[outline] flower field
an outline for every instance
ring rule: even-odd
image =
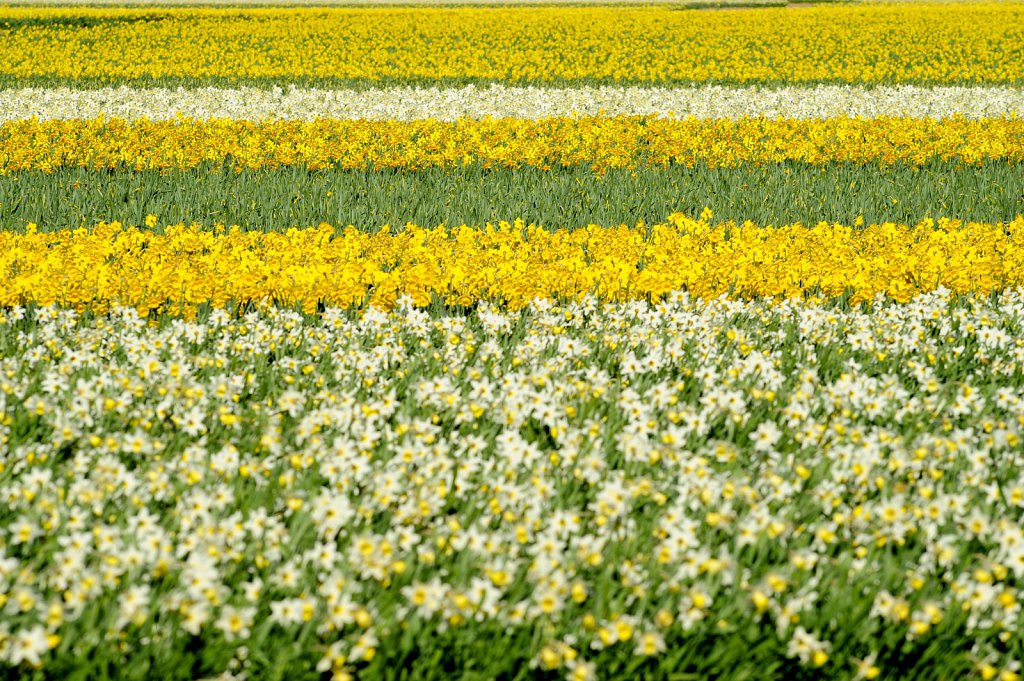
[[[90,230],[37,232],[32,224],[27,234],[0,234],[0,269],[9,275],[0,281],[0,305],[39,304],[102,311],[119,304],[154,313],[172,312],[194,318],[200,306],[247,306],[267,299],[312,313],[322,306],[393,308],[403,296],[417,305],[471,306],[491,302],[515,312],[536,299],[574,300],[592,293],[603,301],[660,300],[677,290],[708,299],[727,295],[751,298],[820,295],[856,304],[882,294],[899,301],[939,288],[978,295],[1024,285],[1024,253],[1014,246],[1024,235],[1024,218],[999,225],[928,220],[916,225],[834,225],[763,227],[750,223],[715,225],[675,215],[667,225],[550,231],[523,223],[424,229],[410,223],[394,235],[384,229],[372,234],[348,228],[338,235],[330,225],[281,233],[168,226],[164,235],[102,222]]]
[[[291,6],[172,6],[153,0],[133,6],[0,6],[0,679],[280,681],[287,680],[925,680],[1021,681],[1024,636],[1024,2],[787,4],[782,0],[705,11],[699,2],[461,5],[291,2]]]
[[[432,166],[475,165],[514,168],[532,166],[547,170],[560,166],[590,165],[595,171],[644,165],[693,165],[700,162],[712,167],[790,161],[819,165],[846,162],[857,164],[891,164],[897,161],[918,165],[937,159],[979,164],[988,161],[1021,161],[1024,157],[1024,120],[1015,117],[992,120],[891,118],[765,119],[668,119],[602,116],[583,118],[547,118],[537,121],[504,118],[447,122],[428,119],[408,122],[319,119],[313,121],[181,120],[150,121],[64,120],[21,120],[0,124],[0,165],[5,172],[35,169],[47,171],[62,167],[158,169],[191,168],[203,163],[252,169],[301,165],[313,171],[329,167],[419,169]]]
[[[279,8],[261,8],[239,15],[238,10],[201,8],[8,8],[0,10],[0,23],[21,28],[7,36],[0,50],[0,79],[22,83],[115,82],[266,82],[371,86],[375,83],[642,83],[926,83],[935,84],[1020,83],[1024,57],[1024,9],[1017,3],[843,6],[794,11],[784,7],[732,13],[684,12],[675,7],[618,8],[600,7],[475,7],[453,12],[443,8],[350,9],[325,8],[300,12]]]

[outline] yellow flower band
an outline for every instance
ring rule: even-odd
[[[0,75],[19,78],[48,77],[109,81],[169,78],[241,80],[248,79],[435,82],[448,79],[470,79],[527,83],[569,82],[797,82],[820,81],[865,83],[922,82],[942,83],[1019,82],[1024,74],[1018,49],[1024,24],[1024,6],[1016,2],[815,7],[807,9],[734,9],[727,12],[680,11],[676,8],[564,7],[333,9],[326,8],[226,9],[53,9],[3,8],[0,18],[7,26],[0,48]]]
[[[820,164],[833,162],[922,164],[931,160],[958,160],[972,164],[991,159],[1024,161],[1024,120],[1016,118],[979,120],[882,118],[867,119],[766,120],[673,120],[642,117],[586,117],[537,120],[493,119],[446,122],[431,120],[401,122],[338,120],[253,122],[217,119],[209,121],[39,120],[10,121],[0,125],[0,172],[34,169],[49,171],[59,167],[177,169],[227,162],[240,169],[301,165],[314,169],[336,166],[351,168],[417,168],[481,163],[485,166],[554,168],[581,164],[600,169],[704,163],[715,166],[792,161]]]
[[[575,299],[592,294],[603,300],[657,299],[679,289],[700,297],[851,296],[854,302],[882,294],[900,301],[941,286],[956,292],[987,292],[1024,284],[1024,217],[1005,225],[925,220],[913,226],[889,223],[859,227],[836,225],[762,227],[751,224],[716,224],[674,215],[665,224],[550,231],[521,223],[430,230],[412,225],[393,235],[386,229],[372,235],[350,227],[338,233],[331,226],[283,232],[244,232],[236,228],[205,230],[197,226],[172,225],[162,234],[109,222],[87,229],[37,233],[32,225],[26,234],[0,233],[0,306],[34,303],[103,310],[114,304],[190,315],[198,304],[222,306],[268,300],[313,311],[322,305],[347,307],[374,304],[388,309],[403,295],[420,304],[468,305],[489,300],[517,310],[537,298]]]

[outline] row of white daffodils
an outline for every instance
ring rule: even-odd
[[[127,86],[97,89],[35,88],[0,90],[0,120],[90,118],[94,117],[167,119],[181,116],[199,119],[220,118],[253,120],[274,119],[310,120],[317,118],[399,120],[504,117],[526,119],[571,116],[618,115],[649,115],[665,117],[729,118],[757,117],[802,119],[845,116],[870,118],[888,116],[927,118],[964,117],[968,118],[1007,117],[1024,112],[1024,89],[1000,87],[923,87],[908,85],[885,87],[828,86],[765,88],[733,88],[713,85],[687,88],[617,87],[613,86],[566,88],[510,87],[496,84],[455,88],[409,87],[357,90],[257,88],[135,89]]]
[[[328,311],[312,318],[273,308],[232,316],[221,309],[198,321],[141,319],[130,309],[94,318],[55,308],[4,310],[0,326],[0,675],[97,678],[336,678],[450,677],[639,678],[706,678],[726,673],[752,678],[973,678],[1018,681],[1024,576],[1024,291],[958,301],[940,292],[899,305],[880,302],[852,309],[815,302],[696,301],[680,294],[661,304],[537,303],[519,315],[483,306],[468,314],[434,316],[403,303],[393,313]]]

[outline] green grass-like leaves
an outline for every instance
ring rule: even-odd
[[[950,162],[933,162],[919,169],[899,165],[887,168],[846,164],[819,166],[791,163],[735,168],[681,167],[614,170],[600,177],[585,166],[546,172],[538,169],[436,168],[418,171],[310,170],[300,167],[237,172],[221,166],[169,172],[101,171],[63,168],[51,174],[33,171],[0,176],[0,229],[20,230],[33,221],[42,230],[74,228],[114,220],[141,226],[148,214],[156,215],[161,225],[187,222],[236,224],[248,229],[267,230],[313,226],[322,222],[371,230],[413,222],[422,226],[480,224],[518,218],[555,228],[661,221],[673,213],[699,214],[705,206],[713,209],[716,220],[751,220],[760,225],[826,221],[850,223],[859,215],[867,222],[915,222],[923,217],[952,217],[985,222],[1007,221],[1024,212],[1024,166],[995,161],[979,167]]]

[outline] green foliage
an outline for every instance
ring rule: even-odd
[[[161,225],[187,222],[237,224],[246,228],[267,230],[314,226],[322,222],[375,230],[386,224],[398,229],[409,221],[422,226],[478,224],[518,218],[556,228],[660,221],[675,212],[697,215],[707,206],[713,209],[716,220],[752,221],[760,225],[826,221],[850,224],[860,215],[868,223],[891,221],[912,223],[924,217],[952,217],[985,222],[1007,221],[1024,212],[1024,167],[995,161],[979,167],[950,162],[933,162],[919,169],[903,166],[885,168],[848,164],[820,166],[792,163],[736,168],[681,167],[616,170],[599,177],[588,168],[576,167],[553,172],[530,168],[512,170],[480,168],[383,171],[335,169],[312,171],[299,167],[237,172],[218,166],[166,173],[61,169],[51,174],[33,171],[0,176],[0,229],[21,230],[32,221],[42,230],[90,226],[102,220],[142,225],[147,214],[157,215]]]

